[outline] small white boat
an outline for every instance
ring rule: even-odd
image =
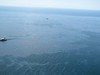
[[[0,41],[7,41],[7,39],[5,38],[1,38]]]

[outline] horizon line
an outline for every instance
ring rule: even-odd
[[[4,5],[0,5],[0,7],[9,7],[22,8],[35,8],[48,9],[57,9],[70,10],[78,10],[91,11],[100,11],[99,9],[86,9],[74,8],[59,8],[53,7],[55,8],[51,7],[33,7],[21,6],[10,6]]]

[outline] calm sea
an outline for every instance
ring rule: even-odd
[[[1,10],[0,13],[0,38],[4,37],[8,39],[8,41],[4,42],[0,42],[0,55],[9,55],[22,56],[26,56],[32,54],[48,53],[65,52],[73,50],[85,49],[89,50],[93,49],[96,50],[100,50],[100,17],[96,16],[79,16],[62,14],[50,13],[38,13],[30,12],[26,12],[8,11],[10,10],[5,11]]]

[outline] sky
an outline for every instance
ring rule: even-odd
[[[100,0],[0,0],[0,6],[11,6],[26,7],[39,7],[54,8],[64,8],[71,9],[69,8],[74,9],[83,9],[96,10],[100,10]]]

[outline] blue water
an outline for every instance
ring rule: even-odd
[[[84,16],[75,16],[59,14],[49,14],[37,13],[21,12],[5,11],[1,11],[0,14],[0,37],[5,37],[9,39],[8,41],[4,42],[0,42],[0,55],[9,55],[22,56],[26,56],[32,54],[50,53],[62,52],[66,52],[71,50],[75,50],[84,48],[88,49],[92,49],[96,50],[97,48],[100,49],[99,45],[100,43],[100,42],[97,43],[99,43],[97,46],[95,42],[99,41],[100,33],[100,17]],[[95,43],[96,46],[92,45]]]

